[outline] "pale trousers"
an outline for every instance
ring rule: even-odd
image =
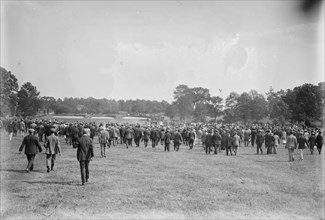
[[[300,159],[303,160],[304,158],[303,157],[303,153],[304,149],[299,149],[300,155]]]
[[[290,161],[294,161],[293,152],[294,154],[294,148],[290,148],[292,149],[288,148],[289,159],[289,163]]]

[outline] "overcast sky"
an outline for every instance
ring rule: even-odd
[[[37,87],[42,96],[51,96],[57,98],[71,97],[121,99],[137,99],[173,101],[173,90],[180,84],[185,84],[191,87],[203,87],[209,89],[211,95],[227,97],[231,91],[240,93],[254,89],[261,93],[267,92],[271,86],[276,90],[285,89],[308,83],[316,84],[324,79],[324,3],[321,12],[316,11],[308,16],[298,10],[300,2],[294,1],[139,1],[1,1],[1,66],[10,71],[17,77],[20,85],[28,81]]]

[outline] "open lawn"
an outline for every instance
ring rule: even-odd
[[[36,158],[34,171],[28,173],[24,171],[27,164],[26,156],[17,152],[23,138],[15,137],[11,142],[2,132],[1,139],[1,219],[160,219],[212,219],[324,219],[324,156],[317,154],[311,155],[309,151],[305,149],[305,159],[301,162],[296,149],[294,162],[288,163],[287,150],[281,147],[276,155],[256,155],[256,149],[251,147],[240,147],[237,156],[226,156],[224,151],[217,155],[205,155],[202,146],[195,146],[193,150],[189,150],[187,146],[182,145],[179,152],[164,152],[161,145],[154,149],[150,147],[146,148],[142,145],[138,148],[132,147],[127,150],[124,144],[108,149],[106,158],[101,158],[97,138],[95,138],[95,158],[90,164],[90,182],[84,186],[81,185],[79,166],[76,157],[76,150],[62,141],[63,155],[57,159],[55,171],[46,173],[45,156],[42,152]]]

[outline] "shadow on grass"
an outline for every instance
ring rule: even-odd
[[[22,170],[8,169],[1,169],[0,172],[10,172],[23,173],[27,173],[26,170]]]
[[[63,181],[21,181],[23,182],[31,184],[46,184],[53,185],[51,184],[56,185],[73,185],[77,186],[82,184],[80,182],[72,181],[65,182]]]

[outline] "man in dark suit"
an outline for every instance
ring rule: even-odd
[[[168,151],[168,153],[170,149],[171,135],[168,128],[167,128],[165,133],[164,136],[165,148],[164,150],[165,152]]]
[[[40,144],[37,138],[34,134],[34,129],[29,129],[29,135],[25,136],[21,145],[19,149],[19,152],[20,154],[25,146],[25,153],[27,157],[28,163],[26,170],[27,173],[29,173],[29,171],[32,171],[34,167],[33,163],[36,155],[39,152],[37,151],[42,152],[42,149]]]
[[[80,165],[81,177],[82,181],[82,185],[84,185],[86,181],[87,182],[88,182],[89,176],[89,161],[94,157],[94,153],[92,139],[88,136],[86,131],[84,129],[83,132],[83,136],[77,139],[77,141],[76,145],[73,145],[74,148],[78,148],[77,151],[77,160],[79,161]]]
[[[134,130],[134,141],[136,145],[136,147],[139,147],[140,143],[140,141],[143,135],[141,129],[140,130],[140,125],[137,125]]]
[[[213,137],[211,133],[211,130],[208,130],[208,134],[206,136],[205,146],[206,154],[210,154],[211,150],[211,148],[213,145]]]

